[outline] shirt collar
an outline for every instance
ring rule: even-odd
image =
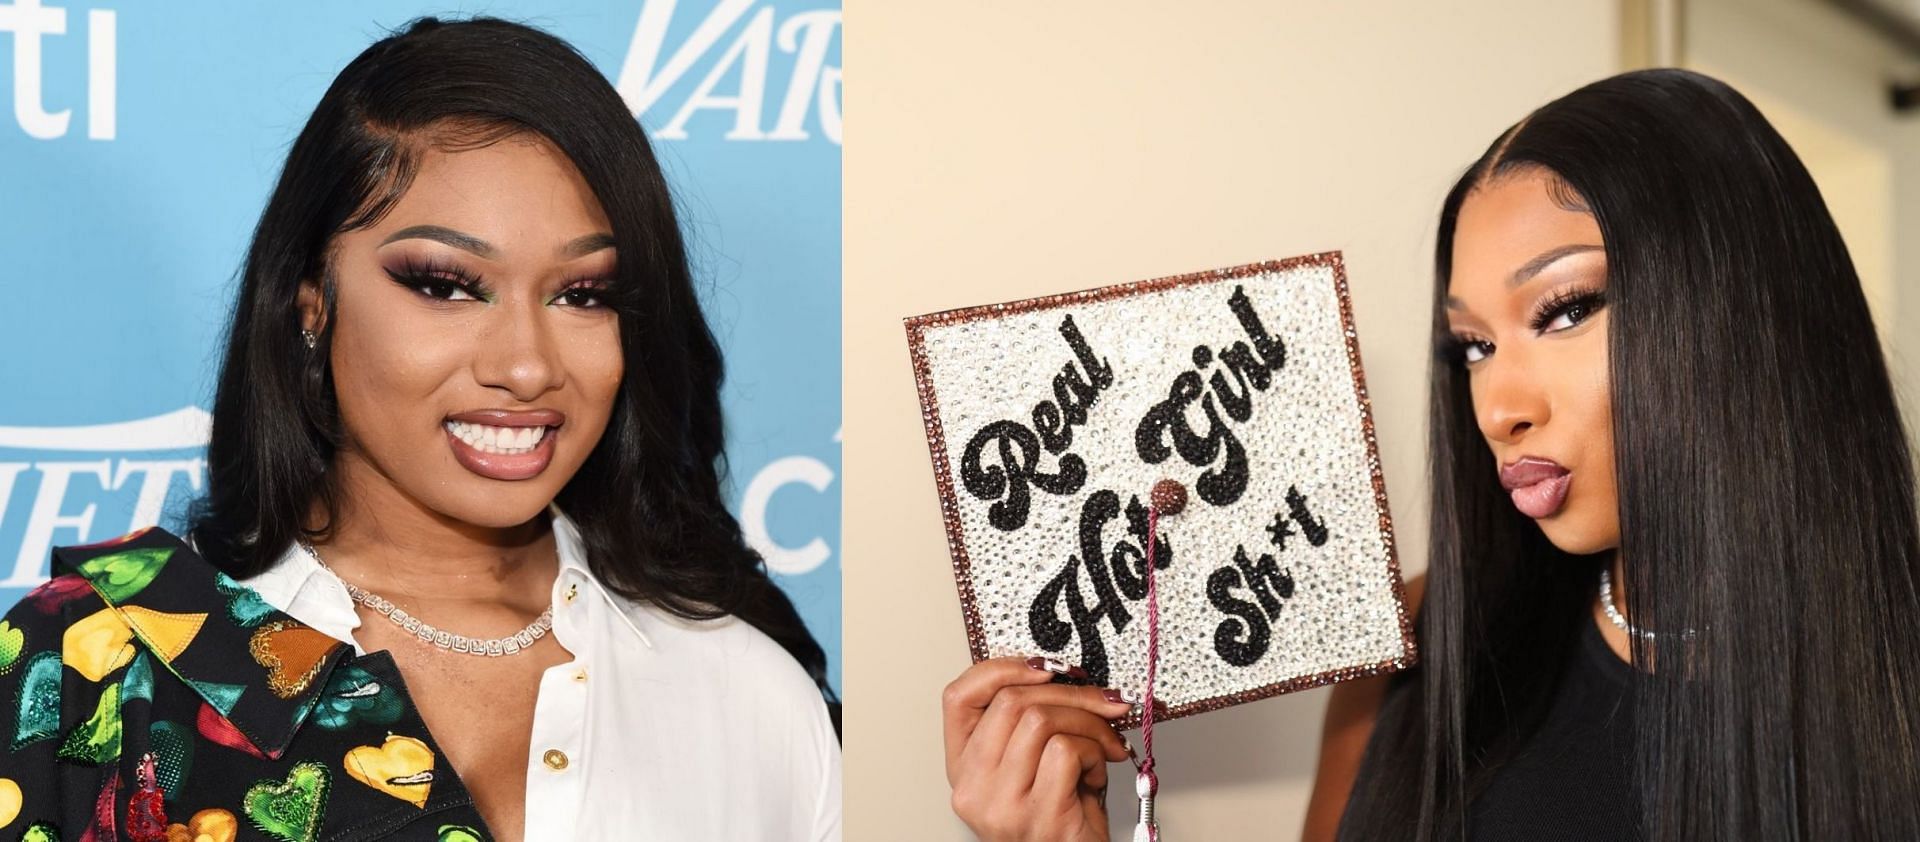
[[[556,503],[550,503],[549,507],[560,565],[560,575],[556,577],[552,602],[557,609],[567,602],[567,587],[583,583],[585,589],[603,599],[625,627],[650,649],[655,648],[652,638],[642,630],[636,619],[639,609],[636,605],[612,592],[594,575],[587,561],[584,544],[576,523],[561,511]],[[579,582],[569,582],[570,576],[579,576]]]
[[[148,528],[97,544],[54,548],[55,564],[85,578],[114,614],[161,664],[194,690],[268,758],[281,757],[334,667],[351,649],[269,604],[256,591],[237,583],[200,556],[195,548],[162,528]]]

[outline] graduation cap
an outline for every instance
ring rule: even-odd
[[[1180,717],[1304,688],[1402,669],[1416,660],[1341,254],[1326,253],[914,317],[906,322],[921,406],[972,657],[1043,655],[1082,667],[1095,683],[1161,702],[1155,720]],[[1138,724],[1140,708],[1119,723]]]

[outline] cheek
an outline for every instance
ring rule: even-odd
[[[585,404],[580,410],[589,412],[602,423],[608,415],[625,373],[624,356],[616,323],[610,320],[604,328],[582,331],[571,338],[565,348],[565,361],[570,381],[578,385],[581,397]]]
[[[334,387],[348,435],[366,448],[377,449],[380,442],[408,438],[407,431],[417,429],[438,435],[438,417],[423,421],[418,416],[422,409],[432,411],[440,405],[432,398],[471,351],[452,336],[433,334],[402,308],[352,307],[343,299],[332,344]]]
[[[1578,459],[1584,487],[1581,501],[1595,545],[1617,545],[1619,529],[1619,510],[1615,469],[1611,389],[1607,343],[1604,325],[1600,329],[1583,338],[1577,359],[1569,360],[1568,394],[1567,399],[1577,430],[1572,431],[1582,444]]]

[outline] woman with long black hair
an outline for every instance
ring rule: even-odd
[[[668,188],[643,132],[609,82],[565,42],[526,26],[484,18],[454,22],[422,19],[369,47],[338,75],[293,145],[246,255],[214,404],[207,489],[183,538],[155,528],[86,547],[56,548],[55,577],[8,614],[0,666],[0,801],[18,805],[0,824],[28,839],[232,839],[244,829],[278,839],[830,839],[839,837],[839,752],[821,649],[749,547],[720,499],[722,358],[699,307]]]
[[[1501,135],[1448,193],[1438,226],[1430,429],[1433,529],[1417,624],[1422,661],[1415,670],[1334,688],[1306,838],[1354,840],[1526,839],[1796,840],[1920,838],[1920,611],[1920,554],[1909,444],[1858,277],[1817,188],[1794,153],[1744,96],[1699,73],[1670,69],[1632,72],[1593,83],[1544,106]],[[1094,767],[1125,755],[1103,720],[1127,710],[1092,689],[1043,684],[1050,676],[1013,660],[975,665],[947,690],[948,768],[957,812],[990,839],[1106,839]]]

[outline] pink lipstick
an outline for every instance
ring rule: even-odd
[[[1500,467],[1501,485],[1508,490],[1516,508],[1529,517],[1539,519],[1552,516],[1563,506],[1571,483],[1571,474],[1567,469],[1550,459],[1526,456]]]
[[[457,462],[473,473],[492,479],[511,481],[529,479],[542,473],[551,461],[559,428],[564,424],[565,415],[553,410],[516,411],[490,409],[461,412],[449,415],[443,423],[449,445]]]

